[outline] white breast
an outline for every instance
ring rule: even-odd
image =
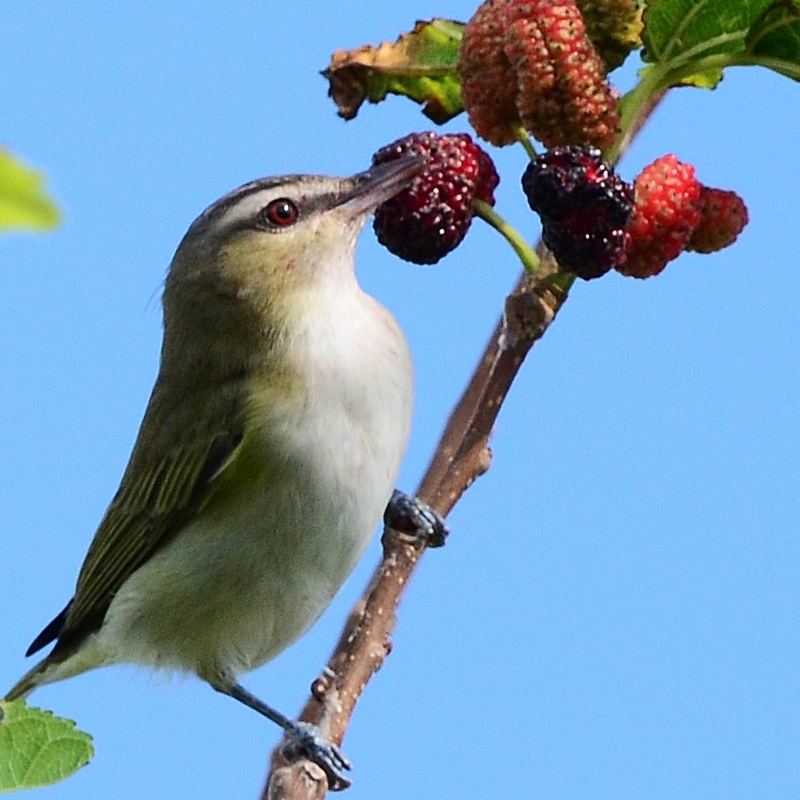
[[[309,628],[345,581],[375,531],[394,486],[409,433],[413,388],[410,358],[404,337],[387,310],[359,290],[328,298],[309,315],[291,344],[304,390],[277,409],[263,410],[264,449],[273,455],[277,448],[285,457],[268,480],[246,489],[246,495],[199,516],[125,583],[113,601],[95,643],[106,662],[129,662],[194,672],[207,679],[221,673],[233,674],[251,669],[274,657]]]

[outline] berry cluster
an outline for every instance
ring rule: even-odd
[[[633,277],[646,278],[660,273],[668,262],[685,250],[706,253],[715,252],[733,243],[748,221],[747,209],[741,198],[734,192],[706,187],[699,183],[695,176],[694,168],[681,162],[672,154],[658,159],[644,169],[635,182],[636,203],[633,217],[626,233],[626,264],[618,270]]]
[[[500,180],[490,158],[467,134],[440,135],[430,132],[410,134],[379,150],[373,157],[373,164],[387,163],[408,154],[424,156],[427,169],[413,180],[409,187],[381,205],[375,212],[374,228],[380,242],[400,258],[417,264],[433,264],[457,246],[466,234],[473,217],[472,198],[494,205],[493,193]]]
[[[611,147],[620,126],[616,97],[606,79],[605,67],[586,32],[582,16],[575,0],[486,0],[465,27],[459,57],[462,99],[472,125],[481,137],[498,146],[513,142],[520,124],[547,147],[588,144],[603,148]]]
[[[644,278],[659,274],[668,263],[685,250],[708,253],[729,245],[735,240],[747,222],[747,210],[742,200],[734,193],[702,186],[696,178],[694,168],[670,154],[658,159],[644,169],[631,187],[616,176],[602,160],[599,151],[591,148],[566,147],[549,151],[530,163],[522,177],[522,185],[531,207],[542,218],[542,237],[561,267],[585,279],[597,278],[613,268],[625,275]]]

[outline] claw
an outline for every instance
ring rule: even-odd
[[[439,547],[443,546],[449,533],[449,529],[441,515],[429,506],[417,498],[406,494],[395,489],[384,514],[384,522],[386,526],[407,534],[411,534],[422,540],[427,547]]]
[[[229,676],[222,675],[210,684],[214,689],[230,696],[274,722],[284,730],[289,743],[282,749],[285,756],[291,761],[303,756],[314,762],[326,773],[329,789],[333,791],[339,791],[351,785],[350,781],[342,775],[342,770],[350,770],[353,766],[338,746],[326,739],[315,725],[290,719],[256,697]]]
[[[339,747],[322,736],[320,730],[314,725],[306,722],[296,721],[286,732],[289,739],[283,750],[284,756],[291,760],[304,756],[319,766],[325,772],[328,779],[328,786],[331,791],[339,791],[348,788],[352,782],[341,773],[352,768],[352,764]]]

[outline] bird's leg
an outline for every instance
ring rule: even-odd
[[[423,541],[427,547],[439,547],[443,546],[449,533],[449,529],[441,515],[416,497],[408,495],[395,489],[384,513],[384,524],[388,527],[403,533],[411,535]]]
[[[341,773],[352,768],[351,763],[339,747],[325,738],[317,727],[313,724],[290,719],[249,692],[237,682],[232,680],[222,680],[211,683],[214,689],[235,699],[282,727],[289,741],[282,752],[291,761],[303,755],[318,766],[326,773],[329,789],[333,791],[339,791],[348,787],[352,783]]]

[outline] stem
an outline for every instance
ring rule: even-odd
[[[530,160],[532,161],[537,157],[537,153],[529,135],[521,123],[516,123],[515,128],[516,138],[525,150]]]
[[[473,199],[472,203],[475,214],[500,233],[509,243],[519,258],[526,272],[533,273],[539,268],[540,260],[537,254],[528,244],[515,228],[511,225],[487,203],[478,199]]]
[[[620,155],[627,147],[669,89],[695,76],[734,66],[760,65],[763,61],[746,52],[719,53],[696,59],[689,59],[685,53],[676,59],[651,65],[642,73],[642,77],[638,84],[621,99],[621,133],[613,147],[605,154],[608,162],[613,165],[619,160]]]
[[[614,145],[605,155],[607,162],[612,165],[616,164],[625,149],[641,127],[644,121],[650,117],[655,106],[650,107],[653,98],[657,96],[659,100],[663,97],[663,91],[660,91],[664,77],[663,73],[658,65],[654,65],[644,71],[638,84],[620,100],[621,120],[621,131]]]

